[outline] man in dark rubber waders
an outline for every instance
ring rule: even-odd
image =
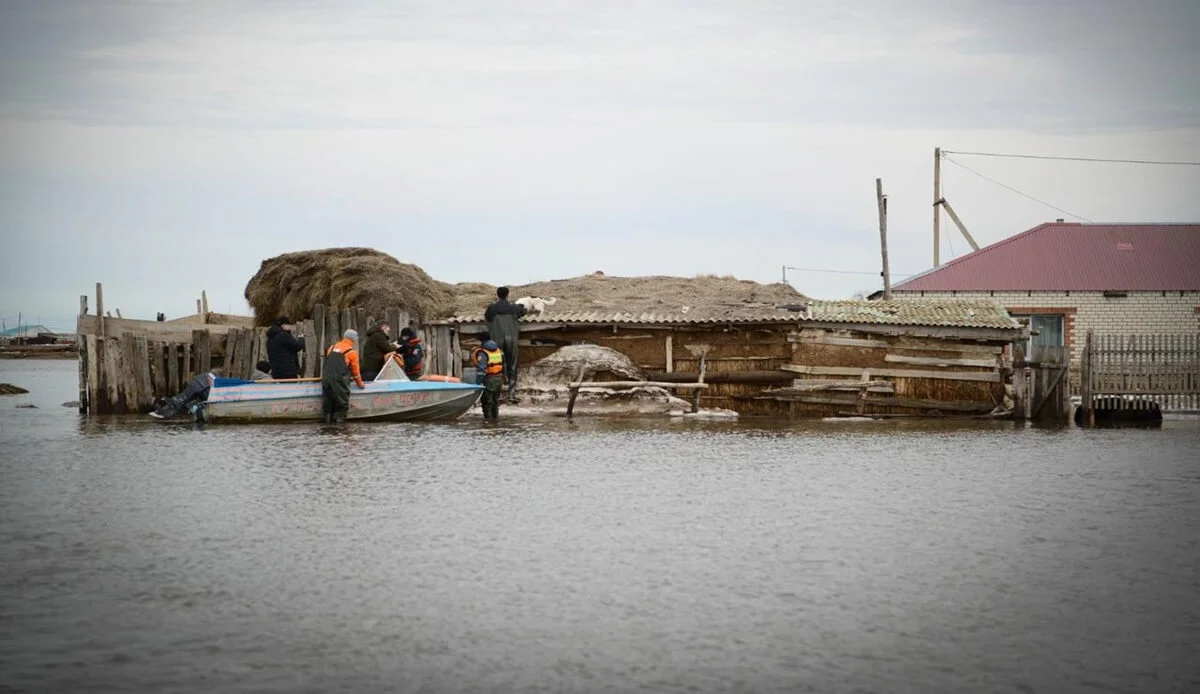
[[[497,289],[498,300],[489,305],[484,314],[490,336],[499,346],[503,354],[505,380],[507,381],[507,402],[515,402],[514,396],[517,382],[519,319],[526,314],[526,308],[522,305],[510,303],[508,299],[509,291],[507,287],[502,286]]]
[[[355,345],[358,335],[357,331],[349,329],[344,332],[343,339],[331,346],[326,353],[322,366],[322,386],[324,423],[344,422],[348,414],[350,391],[351,378],[359,388],[366,388],[360,372],[359,357]]]
[[[476,373],[476,383],[485,387],[481,397],[481,405],[485,421],[497,421],[498,417],[500,396],[504,381],[505,360],[502,352],[496,342],[490,338],[488,333],[480,334],[481,346],[475,351]]]

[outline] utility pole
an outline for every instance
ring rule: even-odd
[[[934,151],[933,196],[933,267],[937,268],[940,264],[940,206],[942,198],[941,193],[941,152],[940,147],[936,147]]]
[[[883,297],[886,301],[891,299],[890,278],[887,245],[887,200],[883,192],[881,179],[876,177],[875,181],[881,243],[883,288],[884,292]]]

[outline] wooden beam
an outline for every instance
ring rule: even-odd
[[[938,357],[924,357],[893,354],[888,353],[884,358],[885,362],[932,366],[960,366],[990,368],[998,365],[995,359],[948,358]]]
[[[569,388],[629,388],[646,386],[651,387],[658,387],[668,389],[705,389],[710,386],[706,383],[678,383],[659,381],[620,381],[602,382],[581,382],[570,384]]]
[[[672,373],[674,370],[673,353],[673,335],[669,332],[665,338],[665,369],[667,373]]]
[[[790,384],[794,378],[793,374],[777,370],[750,370],[744,371],[709,372],[705,373],[705,382],[711,383],[770,384]],[[650,371],[646,374],[649,380],[657,381],[682,383],[699,381],[699,371]]]
[[[101,337],[105,337],[105,324],[103,298],[102,282],[96,282],[96,309],[97,323],[96,334]]]
[[[777,395],[773,398],[780,401],[797,402],[806,404],[858,406],[860,403],[866,406],[887,407],[899,407],[912,409],[980,413],[991,412],[995,407],[993,403],[987,402],[948,401],[899,397],[887,397],[869,398],[863,401],[855,394],[838,395],[834,394],[819,395],[815,394],[805,394],[803,395]]]
[[[1000,375],[995,372],[958,372],[870,368],[870,373],[875,376],[899,378],[923,378],[945,380],[979,381],[986,382],[1000,382]],[[794,373],[813,375],[848,376],[860,376],[865,369],[854,367],[835,367],[786,364],[779,368]]]
[[[856,338],[833,336],[822,334],[810,335],[803,331],[795,340],[803,343],[836,346],[846,346],[872,348],[888,348],[891,344],[886,341],[867,338]],[[794,339],[789,336],[789,342]]]

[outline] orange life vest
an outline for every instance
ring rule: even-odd
[[[499,375],[503,373],[503,355],[502,351],[498,349],[494,350],[489,350],[481,348],[477,350],[476,354],[482,354],[486,355],[487,359],[485,370],[485,375]]]

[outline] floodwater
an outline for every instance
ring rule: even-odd
[[[0,381],[25,386],[31,395],[0,398],[0,691],[395,692],[1181,692],[1200,688],[1200,424],[1168,420],[1159,430],[1036,429],[1007,423],[827,422],[802,423],[528,419],[487,427],[474,417],[452,424],[234,426],[154,423],[137,417],[84,419],[61,402],[76,399],[73,361],[0,362]]]

